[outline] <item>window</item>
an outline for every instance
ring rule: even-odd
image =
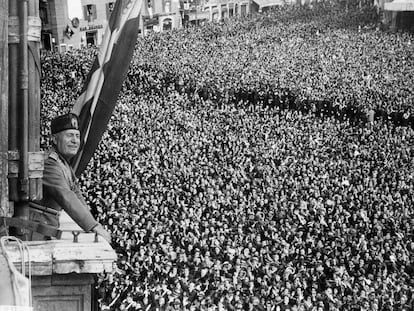
[[[164,12],[166,13],[170,13],[171,6],[171,2],[168,0],[164,2]]]
[[[48,50],[52,50],[53,46],[52,37],[52,33],[42,32],[41,36],[42,48]]]
[[[172,28],[172,19],[168,18],[166,18],[165,20],[164,18],[163,25],[163,31],[171,30]]]
[[[149,16],[152,17],[154,13],[154,11],[153,4],[151,0],[147,0],[147,4],[148,12]]]
[[[66,52],[67,50],[67,45],[65,44],[60,44],[59,48],[59,52],[62,53]]]
[[[107,19],[109,20],[110,16],[114,9],[115,3],[116,2],[110,2],[106,4]]]
[[[41,20],[42,24],[42,25],[46,25],[50,22],[48,22],[48,18],[47,3],[41,2],[39,4],[39,16]]]
[[[86,32],[86,42],[88,46],[90,45],[94,45],[93,46],[97,44],[97,31],[93,31],[91,32]]]
[[[247,17],[247,5],[243,4],[241,6],[241,16],[245,17],[246,15]]]
[[[96,19],[97,18],[96,13],[96,5],[90,4],[84,6],[84,14],[85,20],[89,21],[90,22]]]

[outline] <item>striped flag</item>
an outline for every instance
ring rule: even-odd
[[[130,62],[133,55],[135,44],[137,40],[139,27],[139,17],[142,6],[142,0],[117,0],[109,20],[99,52],[89,73],[80,96],[72,109],[73,113],[79,116],[79,123],[81,134],[81,146],[77,155],[73,160],[72,164],[77,177],[83,172],[96,149],[103,134],[107,128],[108,123],[115,107],[118,96],[127,73]]]

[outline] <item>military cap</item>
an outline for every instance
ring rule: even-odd
[[[51,121],[51,133],[54,134],[58,133],[62,131],[70,129],[74,129],[79,130],[79,122],[78,118],[75,114],[71,113],[66,113],[68,114],[61,115],[55,118]]]

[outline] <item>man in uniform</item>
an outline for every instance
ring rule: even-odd
[[[95,232],[109,242],[111,241],[111,235],[93,217],[80,191],[76,177],[69,163],[69,162],[78,152],[80,145],[80,134],[77,115],[69,113],[55,118],[51,121],[52,147],[45,162],[43,181],[43,200],[42,205],[46,207],[51,208],[59,212],[63,209],[81,228],[87,232]],[[31,220],[56,227],[59,227],[59,213],[56,215],[31,211]],[[44,239],[44,237],[36,233],[33,233],[32,240]]]

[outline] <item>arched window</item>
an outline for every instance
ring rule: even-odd
[[[170,0],[168,0],[164,2],[164,12],[166,13],[170,13],[171,8],[171,4]]]
[[[167,18],[163,20],[163,31],[170,30],[172,29],[172,20],[171,18]]]

